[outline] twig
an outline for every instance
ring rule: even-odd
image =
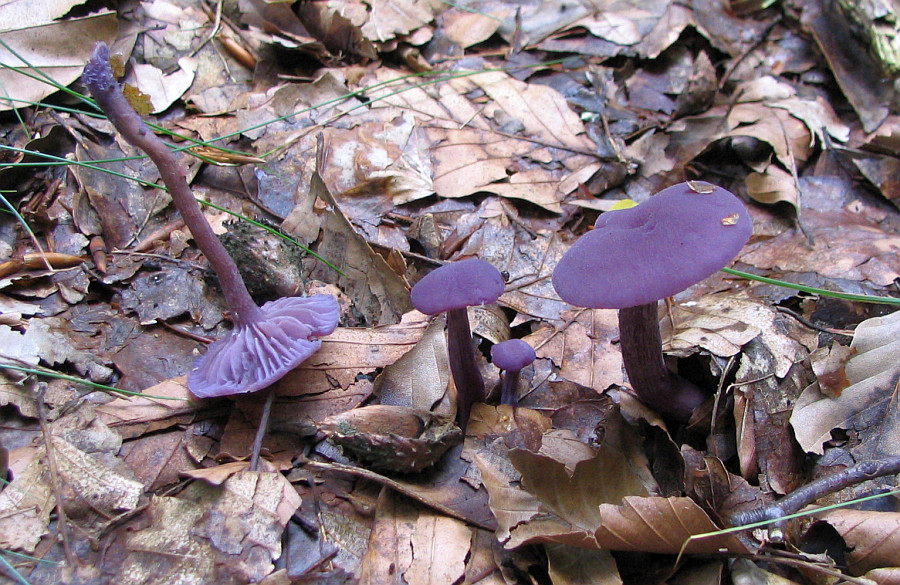
[[[797,512],[806,506],[827,495],[871,479],[900,473],[900,457],[895,457],[890,459],[866,461],[828,476],[820,478],[794,491],[777,502],[752,510],[731,515],[731,523],[734,527],[760,522],[776,520]]]
[[[789,315],[808,328],[818,331],[831,334],[853,337],[855,333],[853,330],[827,328],[813,323],[794,311],[785,307],[776,306],[776,310],[782,313]]]
[[[44,401],[44,395],[46,388],[46,383],[38,383],[37,388],[37,394],[36,399],[39,422],[45,445],[45,449],[56,505],[58,531],[60,536],[66,558],[71,569],[74,570],[77,566],[77,560],[70,546],[67,535],[68,519],[63,506],[63,500],[60,488],[59,475],[49,426],[47,422],[46,409]]]

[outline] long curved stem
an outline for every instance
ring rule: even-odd
[[[695,408],[705,400],[705,394],[695,385],[669,370],[664,361],[657,314],[657,302],[618,310],[620,337],[620,345],[626,372],[635,393],[641,401],[662,413],[673,417],[683,422],[688,420]]]
[[[163,182],[167,187],[175,205],[191,232],[196,243],[217,275],[234,322],[238,325],[252,321],[258,315],[259,309],[247,290],[236,264],[219,240],[206,220],[187,183],[184,167],[180,164],[169,147],[151,131],[127,101],[113,75],[109,62],[109,48],[103,43],[98,43],[89,62],[84,71],[83,80],[90,90],[93,97],[115,127],[126,141],[147,154],[157,167]]]

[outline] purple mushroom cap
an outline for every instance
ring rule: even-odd
[[[311,297],[285,297],[266,303],[260,309],[258,318],[239,321],[227,336],[211,344],[206,354],[198,359],[188,376],[188,387],[198,398],[210,398],[257,391],[273,383],[304,361],[321,346],[320,337],[334,332],[341,314],[337,300],[332,295],[316,295]]]
[[[419,311],[425,314],[432,315],[455,309],[494,303],[502,295],[505,285],[502,275],[491,263],[478,259],[469,259],[447,264],[429,273],[412,288],[410,295],[412,305]]]
[[[491,351],[492,363],[500,369],[511,371],[519,371],[535,361],[536,354],[533,348],[526,342],[520,339],[511,339],[492,346]]]
[[[682,291],[708,277],[732,261],[752,235],[752,222],[746,209],[739,199],[727,190],[701,181],[692,181],[670,186],[636,207],[604,213],[598,220],[594,230],[581,237],[561,259],[553,273],[553,285],[562,300],[579,307],[618,309],[654,302]]]

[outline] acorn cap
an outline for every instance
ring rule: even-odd
[[[341,312],[337,301],[332,295],[316,295],[312,297],[285,297],[264,304],[260,309],[260,317],[235,326],[227,336],[211,344],[205,355],[198,359],[188,376],[188,387],[198,398],[210,398],[257,391],[269,386],[312,355],[321,345],[320,337],[334,332]]]
[[[581,237],[563,256],[553,272],[552,284],[563,301],[579,307],[620,309],[654,302],[682,291],[708,277],[731,262],[750,238],[753,228],[749,212],[737,197],[725,189],[700,181],[691,181],[669,187],[635,207],[608,212],[601,215],[592,231]]]
[[[432,315],[455,309],[460,309],[470,306],[484,305],[496,302],[504,290],[505,283],[501,274],[492,264],[479,259],[469,259],[444,265],[428,274],[411,289],[410,297],[413,307],[425,314]]]
[[[509,371],[518,371],[534,362],[536,355],[534,349],[526,342],[520,339],[512,339],[498,343],[491,347],[491,359],[493,364],[498,368]]]

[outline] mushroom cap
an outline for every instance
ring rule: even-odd
[[[498,343],[491,347],[491,358],[494,365],[501,369],[511,371],[518,371],[534,362],[536,355],[535,350],[526,342],[520,339],[512,339]]]
[[[579,307],[618,309],[654,302],[682,291],[711,275],[732,261],[752,235],[752,221],[746,208],[737,197],[724,189],[699,180],[670,186],[636,207],[608,212],[600,216],[593,230],[580,238],[563,256],[554,271],[552,281],[555,290],[564,301]]]
[[[189,390],[199,398],[210,398],[257,391],[272,384],[309,357],[320,347],[322,341],[316,338],[332,333],[336,327],[340,316],[338,301],[332,295],[316,295],[311,297],[285,297],[263,304],[256,319],[249,318],[234,327],[227,336],[212,343],[205,354],[196,361],[187,379]]]
[[[468,259],[462,261],[446,264],[426,275],[412,289],[410,295],[412,305],[420,312],[431,315],[455,309],[461,309],[466,307],[494,303],[504,291],[505,283],[501,274],[491,263],[478,259]]]

